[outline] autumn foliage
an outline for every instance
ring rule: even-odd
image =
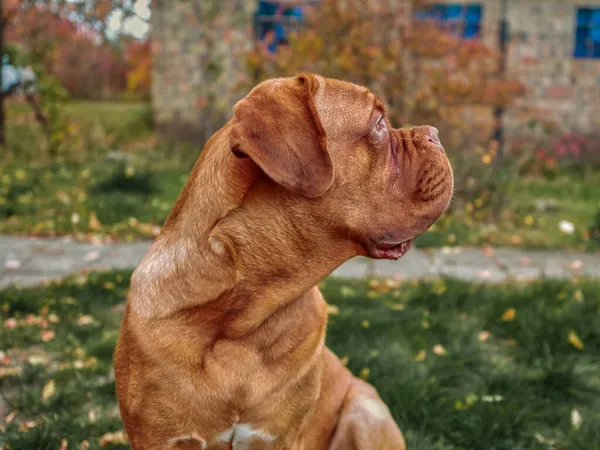
[[[29,0],[11,0],[5,3],[5,41],[9,46],[17,48],[19,59],[16,63],[26,65],[32,65],[38,74],[51,75],[57,78],[62,86],[74,97],[92,99],[114,98],[130,92],[140,96],[147,96],[149,92],[150,69],[148,44],[124,37],[116,41],[108,41],[103,34],[104,21],[112,9],[113,1],[95,0],[93,10],[82,10],[79,4],[72,2],[36,2]]]
[[[273,76],[291,76],[303,71],[308,71],[365,85],[380,95],[388,105],[392,121],[395,125],[434,124],[439,128],[446,141],[458,146],[472,144],[490,136],[493,129],[492,107],[510,104],[523,90],[518,82],[503,79],[498,70],[499,55],[477,39],[464,40],[433,22],[414,18],[411,11],[426,6],[423,1],[413,1],[409,8],[386,8],[379,5],[369,7],[362,0],[325,0],[311,10],[306,9],[307,20],[301,31],[290,36],[289,45],[280,47],[275,55],[264,52],[261,45],[248,55],[249,85]]]

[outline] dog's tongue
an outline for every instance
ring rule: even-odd
[[[373,257],[380,259],[386,259],[397,260],[406,254],[410,248],[412,244],[412,240],[409,240],[397,245],[383,245],[381,244],[376,246],[372,253]]]

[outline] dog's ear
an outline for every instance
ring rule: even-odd
[[[327,137],[315,107],[313,94],[318,87],[318,80],[312,75],[302,75],[293,79],[275,79],[261,84],[246,97],[236,104],[234,111],[234,125],[230,139],[230,148],[237,157],[249,157],[272,179],[284,187],[307,197],[317,197],[325,193],[332,184],[334,175],[333,164],[327,148]]]

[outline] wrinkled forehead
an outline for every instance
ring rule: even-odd
[[[333,139],[353,136],[364,132],[369,125],[371,115],[376,105],[382,107],[379,101],[367,88],[346,82],[317,76],[319,87],[314,96],[315,106],[328,137]]]

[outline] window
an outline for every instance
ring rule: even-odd
[[[287,45],[289,33],[297,28],[301,22],[303,17],[303,5],[299,2],[265,1],[261,0],[258,4],[258,8],[255,15],[255,22],[254,24],[255,36],[268,52],[275,53],[280,45]]]
[[[577,12],[576,23],[575,45],[574,58],[600,58],[600,8],[579,8]]]
[[[473,38],[479,38],[481,33],[482,6],[474,4],[437,4],[423,10],[417,11],[416,17],[420,19],[431,20],[435,20],[441,23],[455,33],[466,39]]]

